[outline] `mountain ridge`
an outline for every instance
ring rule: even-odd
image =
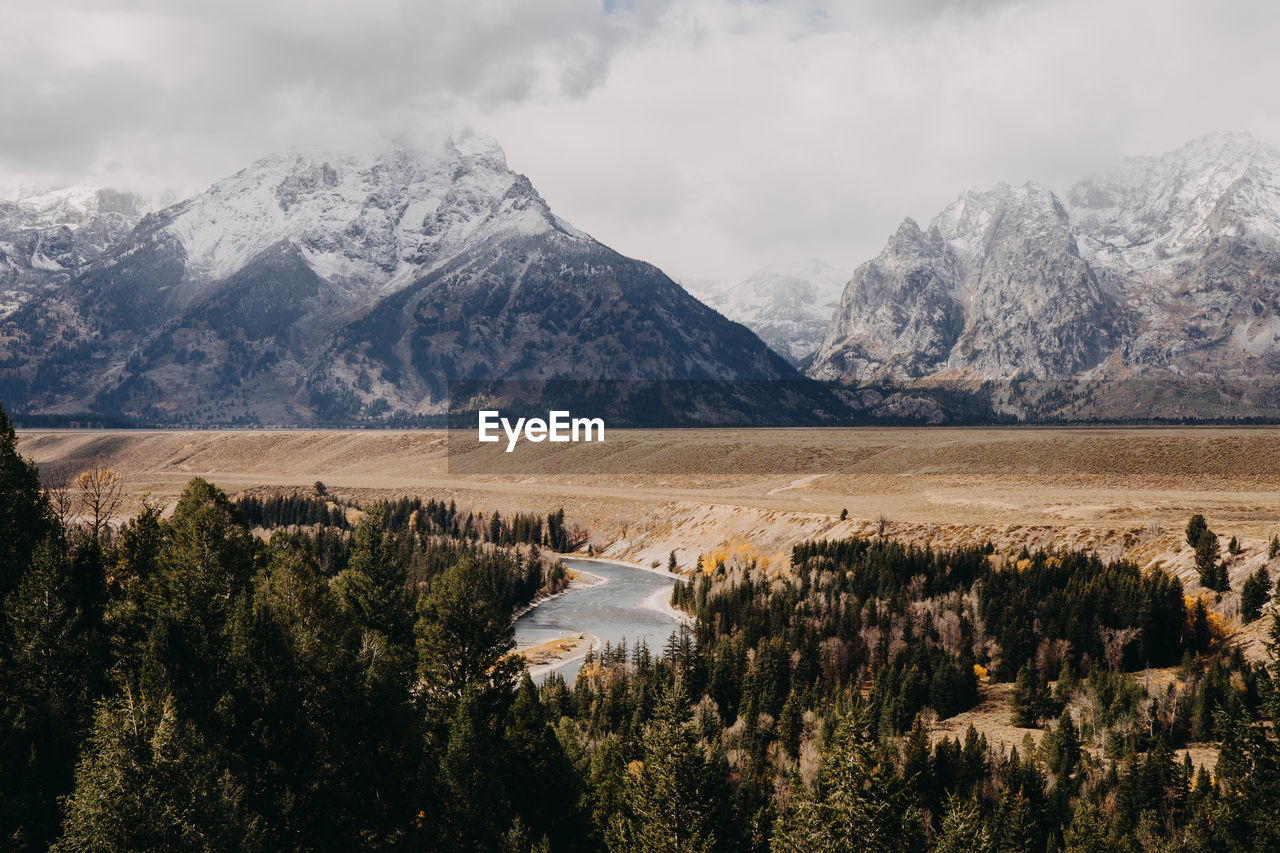
[[[654,266],[624,257],[556,216],[526,177],[510,170],[500,146],[487,138],[464,134],[369,153],[334,155],[314,149],[268,155],[197,195],[138,219],[132,229],[40,299],[29,300],[0,324],[0,396],[20,410],[38,414],[95,412],[157,422],[309,424],[412,418],[444,412],[448,379],[632,379],[805,380],[746,329],[699,303]]]
[[[922,229],[908,218],[877,257],[857,267],[807,374],[831,382],[1007,381],[1013,379],[1098,381],[1160,374],[1246,379],[1273,375],[1280,366],[1280,166],[1280,152],[1246,134],[1210,134],[1159,157],[1130,157],[1114,169],[1082,180],[1061,196],[1037,182],[964,192]]]

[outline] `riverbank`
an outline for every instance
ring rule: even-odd
[[[524,656],[529,673],[532,678],[539,678],[555,670],[585,658],[589,651],[599,648],[602,644],[597,636],[584,632],[570,634],[533,646],[517,649],[516,653]]]
[[[571,559],[577,561],[585,561],[619,565],[669,578],[673,580],[685,580],[684,574],[671,574],[667,569],[660,567],[654,567],[619,558],[607,557],[584,556],[573,553],[557,554],[561,559]]]
[[[694,620],[692,615],[673,607],[670,602],[670,591],[658,590],[638,604],[639,606],[667,616],[677,623],[692,627]]]

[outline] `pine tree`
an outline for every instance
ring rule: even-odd
[[[824,753],[818,776],[812,791],[799,784],[775,825],[770,846],[777,853],[826,853],[830,851],[893,851],[899,853],[924,849],[923,827],[911,793],[897,776],[891,763],[880,756],[859,719],[851,715],[841,718]]]
[[[646,730],[643,762],[632,772],[627,788],[628,821],[617,829],[610,848],[643,853],[690,851],[707,851],[715,849],[715,798],[710,795],[713,784],[707,760],[693,724],[683,681],[678,678],[664,693],[654,720]]]
[[[18,585],[21,575],[25,571],[38,544],[55,532],[55,522],[47,496],[41,491],[38,471],[34,463],[18,454],[16,447],[16,435],[11,420],[0,406],[0,602]]]
[[[1269,599],[1271,591],[1271,583],[1266,565],[1262,566],[1244,582],[1241,589],[1240,610],[1242,619],[1246,624],[1260,618],[1262,609]]]
[[[436,846],[447,851],[490,850],[497,848],[499,836],[512,822],[511,806],[503,787],[503,768],[498,764],[500,746],[490,725],[488,706],[473,689],[467,689],[460,698],[451,719],[446,747],[439,766],[439,784],[442,814],[440,837]],[[526,780],[535,785],[537,780]]]
[[[1211,531],[1206,529],[1200,535],[1194,546],[1195,550],[1195,560],[1201,584],[1207,588],[1222,592],[1227,587],[1225,567],[1219,565],[1220,547],[1217,535]]]
[[[1045,739],[1045,760],[1048,771],[1057,776],[1059,785],[1064,787],[1077,768],[1081,755],[1081,742],[1071,713],[1065,711],[1060,718],[1057,727]]]
[[[101,704],[85,754],[77,768],[74,794],[67,801],[63,835],[53,849],[57,853],[117,850],[252,851],[262,849],[260,820],[245,808],[243,787],[218,763],[191,725],[180,718],[171,699],[154,706],[145,697],[130,692]]]
[[[7,661],[0,673],[0,720],[4,720],[0,776],[0,829],[8,839],[23,838],[35,848],[48,843],[57,833],[59,820],[57,798],[71,789],[78,745],[91,721],[96,640],[84,618],[70,564],[60,542],[51,537],[38,547],[30,568],[3,604],[3,623],[9,636]]]
[[[514,647],[514,631],[510,613],[503,610],[472,558],[464,557],[434,579],[429,593],[419,600],[415,630],[418,639],[419,671],[430,696],[447,704],[455,702],[471,688],[485,695],[509,692],[523,666],[522,659],[509,654]]]
[[[947,809],[942,821],[934,850],[938,853],[996,853],[995,841],[977,803],[973,801],[963,801],[953,794],[947,803]]]
[[[396,553],[395,537],[389,529],[386,506],[380,504],[368,510],[352,534],[348,568],[342,571],[334,583],[344,606],[360,625],[376,630],[396,643],[404,642],[409,638],[412,628],[406,592],[407,574],[403,560]]]
[[[1118,849],[1122,849],[1113,827],[1109,826],[1106,817],[1092,800],[1085,799],[1076,809],[1071,821],[1064,834],[1064,850],[1073,853],[1110,853]]]
[[[585,827],[578,810],[580,782],[563,749],[550,728],[543,704],[527,671],[523,676],[514,700],[506,715],[504,734],[506,756],[503,777],[508,780],[510,800],[517,815],[528,828],[530,838],[546,837],[556,849],[571,848],[581,843],[585,836]],[[536,785],[525,784],[525,780],[538,780]]]
[[[1011,715],[1011,725],[1022,728],[1037,728],[1041,719],[1048,715],[1050,703],[1047,685],[1034,665],[1025,662],[1017,674],[1010,701]]]
[[[1219,724],[1224,730],[1220,758],[1215,772],[1222,792],[1213,820],[1221,839],[1216,846],[1221,850],[1223,841],[1238,848],[1273,853],[1280,851],[1280,834],[1277,830],[1276,805],[1280,800],[1280,738],[1264,720],[1224,712],[1219,714]],[[1274,685],[1280,682],[1280,619],[1273,621],[1268,644],[1268,668],[1273,686],[1268,690],[1265,700],[1267,714],[1273,720],[1280,719],[1280,691]]]
[[[1203,515],[1199,514],[1194,514],[1189,521],[1186,530],[1186,543],[1195,549],[1204,533],[1208,532],[1208,527]]]

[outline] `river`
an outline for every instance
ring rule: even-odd
[[[515,624],[515,639],[518,646],[535,645],[572,633],[594,634],[602,642],[616,646],[625,639],[629,648],[642,639],[656,656],[678,624],[669,616],[643,606],[644,601],[663,589],[668,597],[676,578],[615,563],[565,558],[563,562],[567,568],[605,578],[603,583],[573,590],[542,603],[518,619]],[[571,684],[582,663],[582,659],[567,662],[555,669]]]

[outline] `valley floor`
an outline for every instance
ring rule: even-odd
[[[1236,619],[1241,581],[1267,561],[1267,543],[1280,529],[1280,428],[1041,429],[1037,428],[762,430],[612,432],[573,473],[492,469],[484,474],[453,474],[443,431],[23,431],[18,451],[37,460],[47,480],[69,479],[93,465],[106,465],[124,474],[132,497],[172,501],[190,477],[205,477],[231,493],[308,492],[321,480],[332,496],[359,501],[404,495],[453,499],[466,509],[549,512],[564,506],[567,522],[589,529],[594,553],[643,567],[665,566],[671,550],[685,571],[706,554],[754,559],[770,568],[784,568],[792,545],[804,539],[882,535],[945,547],[991,540],[1000,559],[1027,548],[1069,546],[1172,571],[1181,578],[1190,596],[1202,593],[1184,535],[1187,518],[1201,512],[1224,540],[1237,536],[1243,550],[1227,560],[1234,591],[1212,602],[1249,658],[1262,656],[1266,619],[1241,627]],[[995,743],[1016,747],[1028,732],[1008,726],[1008,684],[984,686],[981,705],[938,726],[933,737],[960,736],[972,722]],[[536,673],[586,653],[592,638],[575,636],[528,651]],[[1213,767],[1217,750],[1193,750],[1193,762]],[[1172,678],[1172,670],[1149,675]]]
[[[769,557],[785,551],[798,539],[878,531],[883,520],[886,535],[949,544],[990,538],[1000,548],[1057,544],[1096,549],[1107,556],[1176,562],[1182,530],[1190,514],[1203,513],[1215,530],[1253,547],[1280,529],[1280,428],[1055,429],[1025,428],[905,429],[612,431],[604,445],[574,448],[579,472],[452,474],[444,432],[420,431],[22,431],[19,451],[35,459],[48,479],[72,477],[91,465],[105,464],[125,474],[131,494],[171,501],[190,477],[203,476],[233,493],[258,489],[309,488],[320,479],[332,494],[360,500],[397,494],[455,498],[461,506],[545,511],[564,506],[568,518],[590,529],[596,549],[646,565],[675,549],[682,564],[709,550],[748,546]]]

